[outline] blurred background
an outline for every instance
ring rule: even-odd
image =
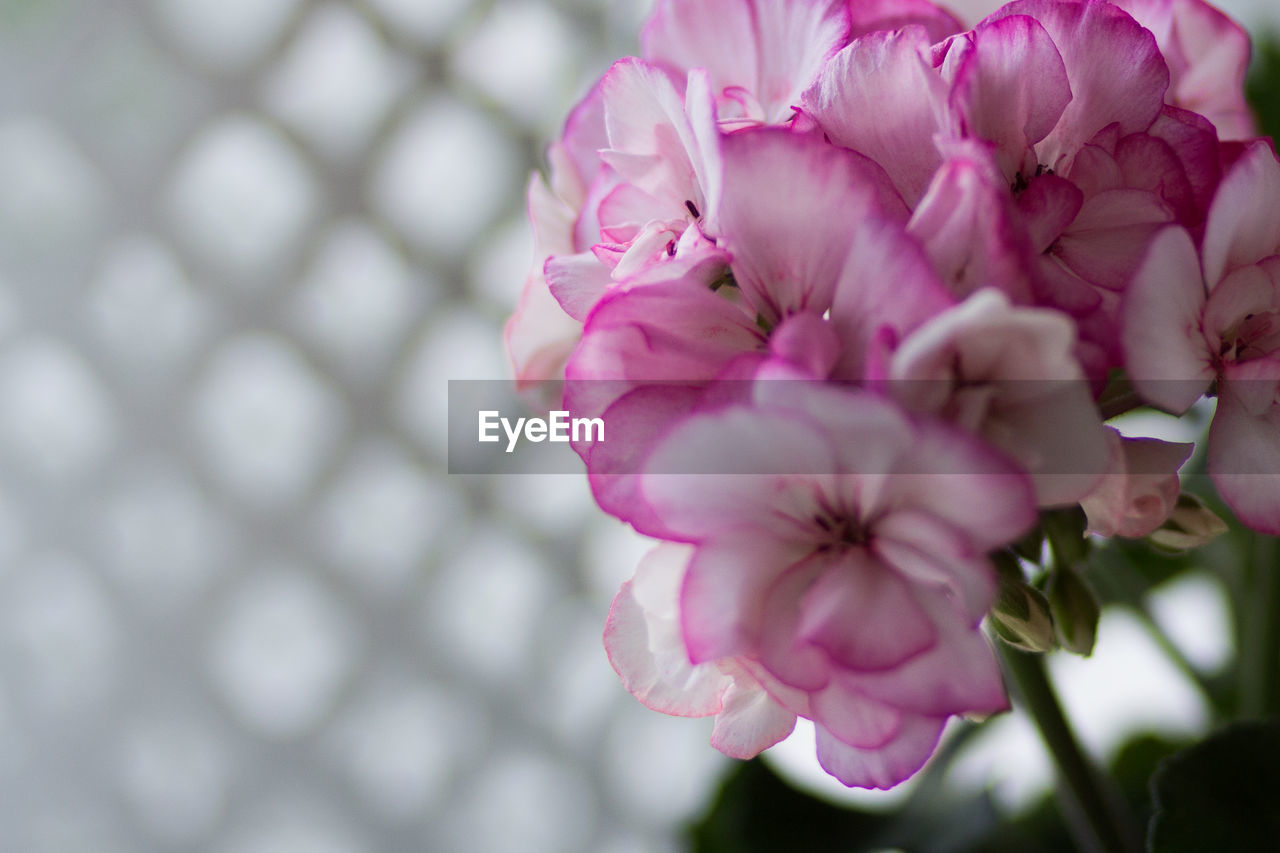
[[[607,604],[646,546],[593,508],[582,477],[451,478],[445,466],[445,380],[506,376],[499,334],[531,259],[523,187],[570,106],[615,57],[634,52],[646,2],[604,0],[0,0],[0,851],[215,851],[219,853],[358,853],[362,851],[671,851],[708,843],[742,786],[782,797],[782,781],[824,798],[851,799],[815,771],[803,730],[762,765],[731,766],[707,745],[708,725],[647,712],[620,688],[599,644]],[[1087,746],[1106,759],[1134,729],[1190,738],[1208,726],[1212,704],[1158,650],[1136,616],[1109,610],[1095,659],[1054,661]],[[982,730],[945,780],[1010,814],[1031,808],[1047,791],[1049,767],[1026,724],[1010,717]],[[1150,594],[1185,656],[1209,672],[1232,653],[1222,593],[1212,578],[1192,573]],[[1269,1],[1228,3],[1259,33],[1280,17]],[[853,799],[860,809],[896,808],[910,792]]]

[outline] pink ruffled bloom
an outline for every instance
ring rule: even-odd
[[[1151,403],[1173,413],[1183,413],[1217,380],[1218,405],[1209,436],[1208,469],[1221,495],[1243,523],[1261,531],[1280,536],[1280,165],[1269,139],[1251,143],[1224,179],[1210,211],[1200,252],[1187,230],[1172,226],[1159,234],[1125,297],[1124,336],[1127,369],[1138,391]]]
[[[1107,428],[1111,454],[1108,470],[1092,492],[1080,502],[1086,514],[1089,532],[1106,537],[1142,538],[1150,535],[1166,521],[1175,508],[1180,491],[1178,470],[1195,449],[1193,444],[1168,442],[1153,439],[1124,437],[1113,428]]]
[[[814,721],[820,764],[848,786],[891,788],[927,761],[951,715],[997,713],[1009,706],[993,651],[980,629],[997,589],[988,554],[1010,546],[1035,523],[1038,507],[1082,505],[1095,535],[1139,537],[1157,531],[1179,502],[1178,472],[1192,446],[1124,437],[1104,425],[1095,398],[1113,369],[1123,366],[1147,402],[1180,413],[1213,387],[1220,398],[1210,437],[1209,468],[1222,495],[1247,525],[1280,535],[1280,165],[1268,141],[1222,144],[1254,133],[1241,88],[1250,46],[1242,29],[1200,0],[1018,0],[997,10],[984,0],[960,0],[973,29],[930,0],[657,0],[637,57],[617,61],[575,110],[549,153],[550,175],[528,186],[537,257],[505,336],[518,381],[565,378],[564,407],[608,422],[610,442],[577,444],[600,507],[661,540],[615,597],[605,632],[606,651],[628,690],[652,709],[683,716],[715,716],[712,744],[732,757],[752,757],[790,734],[798,716]]]
[[[1250,39],[1244,28],[1213,5],[1202,0],[1113,0],[1114,4],[1126,11],[1154,35],[1171,73],[1171,84],[1164,97],[1169,105],[1201,114],[1213,122],[1221,139],[1242,140],[1256,136],[1256,123],[1244,97],[1244,82],[1251,53]],[[999,0],[950,0],[947,5],[971,21],[978,21],[1000,8]]]
[[[674,538],[692,544],[676,602],[644,603],[642,575],[617,598],[605,640],[612,659],[630,690],[658,710],[695,715],[735,713],[748,698],[759,715],[741,731],[736,717],[722,721],[721,731],[752,734],[728,738],[734,755],[752,755],[785,735],[795,714],[816,723],[819,762],[846,785],[887,789],[916,772],[931,754],[949,715],[1001,711],[1009,707],[993,652],[979,628],[996,588],[986,553],[1019,537],[1035,520],[1034,500],[1027,478],[1008,461],[962,433],[935,423],[911,420],[883,399],[812,383],[760,381],[755,401],[691,417],[674,428],[646,463],[641,492]],[[667,619],[666,639],[655,644],[640,630],[651,631],[655,613]],[[696,703],[682,704],[674,684],[696,683]],[[678,619],[685,660],[674,649],[673,618]]]
[[[1021,301],[1029,296],[1018,292],[1019,266],[1024,266],[1032,302],[1067,312],[1079,320],[1082,352],[1089,374],[1098,378],[1121,361],[1116,343],[1118,296],[1141,260],[1148,240],[1161,225],[1175,221],[1194,227],[1200,222],[1219,175],[1218,149],[1212,125],[1202,117],[1164,104],[1170,74],[1153,35],[1115,5],[1097,0],[1020,0],[1002,8],[972,30],[935,45],[923,26],[864,34],[834,57],[804,97],[804,109],[834,142],[864,153],[884,166],[908,205],[922,216],[914,231],[929,245],[954,219],[918,210],[957,197],[986,210],[995,244],[977,249],[981,269],[996,272],[994,283]],[[964,156],[975,163],[986,146],[990,162],[949,174],[957,138],[975,142]],[[966,187],[947,186],[947,180],[967,181]]]
[[[1073,505],[1093,489],[1106,469],[1110,453],[1107,434],[1075,355],[1075,329],[1068,317],[1056,311],[1013,306],[999,290],[983,289],[970,296],[965,302],[935,316],[883,356],[880,386],[908,410],[942,417],[969,433],[981,437],[1019,463],[1030,474],[1040,506]]]
[[[785,360],[811,378],[861,378],[866,348],[873,335],[886,328],[903,335],[952,302],[923,253],[905,230],[905,209],[876,164],[857,154],[825,144],[818,135],[773,128],[741,130],[722,139],[719,150],[723,174],[722,188],[701,225],[725,258],[668,281],[627,282],[603,296],[588,318],[582,339],[566,366],[566,405],[580,416],[605,416],[616,439],[607,444],[580,447],[596,499],[603,508],[655,536],[665,532],[635,495],[635,471],[655,436],[698,404],[708,387],[723,395],[770,358]]]

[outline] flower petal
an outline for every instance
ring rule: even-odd
[[[795,727],[796,715],[785,708],[747,675],[735,673],[732,684],[722,697],[722,707],[716,718],[711,737],[711,745],[731,758],[750,759],[789,736]]]
[[[1211,290],[1230,272],[1239,267],[1256,263],[1269,256],[1280,253],[1280,163],[1270,141],[1265,139],[1250,143],[1222,180],[1209,212],[1203,246],[1204,278]]]
[[[738,87],[751,93],[764,108],[766,123],[774,124],[786,121],[804,88],[808,86],[828,59],[848,41],[849,11],[841,0],[661,0],[641,35],[644,57],[683,73],[694,68],[706,68],[714,93]]]
[[[933,753],[945,723],[945,718],[935,717],[911,716],[904,718],[897,737],[890,743],[874,749],[859,749],[843,742],[822,726],[816,727],[817,757],[823,769],[849,787],[884,789],[892,788],[918,771]]]
[[[764,616],[768,594],[779,578],[805,557],[805,548],[747,528],[726,530],[722,535],[701,543],[689,565],[680,596],[680,614],[683,637],[691,660],[697,663],[754,652],[760,637],[767,627]]]
[[[1029,149],[1052,132],[1072,99],[1072,91],[1062,59],[1052,39],[1038,21],[1025,15],[1013,15],[986,22],[974,29],[968,49],[961,52],[953,48],[946,61],[957,64],[949,101],[961,118],[961,130],[965,135],[987,140],[995,144],[1001,168],[1011,182],[1018,174],[1031,178],[1024,170],[1024,159]]]
[[[935,175],[910,220],[907,230],[921,243],[933,266],[954,296],[963,297],[983,286],[998,287],[1018,302],[1030,302],[1029,242],[1020,218],[1012,205],[1007,188],[989,153],[972,146],[964,151],[953,148]]]
[[[953,14],[927,0],[861,0],[849,4],[852,21],[851,39],[875,31],[892,31],[915,25],[924,27],[931,43],[941,42],[949,36],[963,31],[965,27]]]
[[[825,144],[819,136],[771,128],[734,133],[723,140],[723,191],[705,228],[731,256],[734,276],[749,304],[771,323],[798,311],[824,312],[831,304],[832,294],[843,267],[851,234],[864,219],[905,213],[879,167],[863,156]]]
[[[712,664],[695,665],[690,662],[682,641],[675,609],[682,576],[690,555],[690,548],[663,543],[648,552],[638,566],[634,577],[623,584],[613,602],[604,633],[604,645],[610,661],[628,691],[649,708],[672,715],[694,717],[716,714],[721,708],[721,695],[730,687],[730,679]]]
[[[1273,358],[1248,363],[1221,382],[1219,402],[1209,434],[1208,470],[1220,494],[1242,523],[1258,531],[1272,535],[1280,535],[1280,405],[1275,404],[1280,376],[1280,359]],[[1267,388],[1272,405],[1260,413],[1252,412],[1258,405],[1248,397],[1264,397]]]
[[[801,603],[797,633],[803,639],[824,649],[835,664],[847,669],[869,671],[890,669],[934,646],[937,637],[927,614],[914,599],[909,583],[861,549],[851,549],[831,562],[804,595]]]
[[[1122,336],[1127,374],[1141,396],[1155,406],[1174,413],[1185,412],[1207,389],[1215,374],[1200,324],[1205,304],[1205,293],[1199,270],[1199,259],[1189,234],[1181,227],[1169,227],[1156,234],[1144,261],[1124,294],[1122,313]]]
[[[929,59],[930,39],[924,27],[910,26],[894,32],[875,31],[859,37],[830,60],[814,85],[803,94],[803,110],[815,119],[832,142],[864,154],[884,166],[907,205],[914,208],[941,159],[933,140],[934,134],[947,128],[947,86]]]
[[[1015,0],[986,21],[1022,14],[1035,18],[1049,34],[1061,55],[1073,96],[1053,131],[1036,147],[1040,163],[1060,173],[1068,169],[1072,157],[1102,129],[1116,122],[1122,135],[1147,130],[1160,113],[1170,76],[1153,35],[1120,9],[1107,2],[1060,2],[1056,0]]]

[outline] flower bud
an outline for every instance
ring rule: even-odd
[[[1165,552],[1180,553],[1206,544],[1229,530],[1228,525],[1193,494],[1183,492],[1179,496],[1176,504],[1168,519],[1148,537],[1151,544]]]
[[[1024,580],[1015,559],[996,559],[999,575],[997,596],[990,613],[992,628],[1001,639],[1017,648],[1033,652],[1045,652],[1055,647],[1054,630],[1049,603],[1043,594]]]
[[[1079,572],[1068,566],[1062,565],[1055,568],[1050,578],[1048,588],[1048,599],[1059,643],[1068,650],[1083,656],[1091,654],[1094,645],[1100,612],[1097,599]]]

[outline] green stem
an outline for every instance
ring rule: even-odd
[[[1205,674],[1188,659],[1184,653],[1168,636],[1155,619],[1147,604],[1145,593],[1146,588],[1133,561],[1122,549],[1112,547],[1108,553],[1112,559],[1107,563],[1105,571],[1095,572],[1092,577],[1104,600],[1120,603],[1131,609],[1147,630],[1149,635],[1170,660],[1201,693],[1216,715],[1221,716],[1227,713],[1220,691],[1214,689],[1206,678]]]
[[[1280,656],[1276,653],[1280,642],[1280,581],[1277,577],[1276,539],[1258,534],[1252,534],[1249,558],[1243,570],[1244,581],[1239,592],[1241,646],[1239,664],[1240,716],[1244,718],[1264,717],[1277,712],[1277,678],[1280,674]]]
[[[1023,653],[999,643],[1004,663],[1021,703],[1036,725],[1057,766],[1062,786],[1060,798],[1079,846],[1086,850],[1099,850],[1105,853],[1136,853],[1141,850],[1141,843],[1119,795],[1086,756],[1068,722],[1049,679],[1041,656]]]

